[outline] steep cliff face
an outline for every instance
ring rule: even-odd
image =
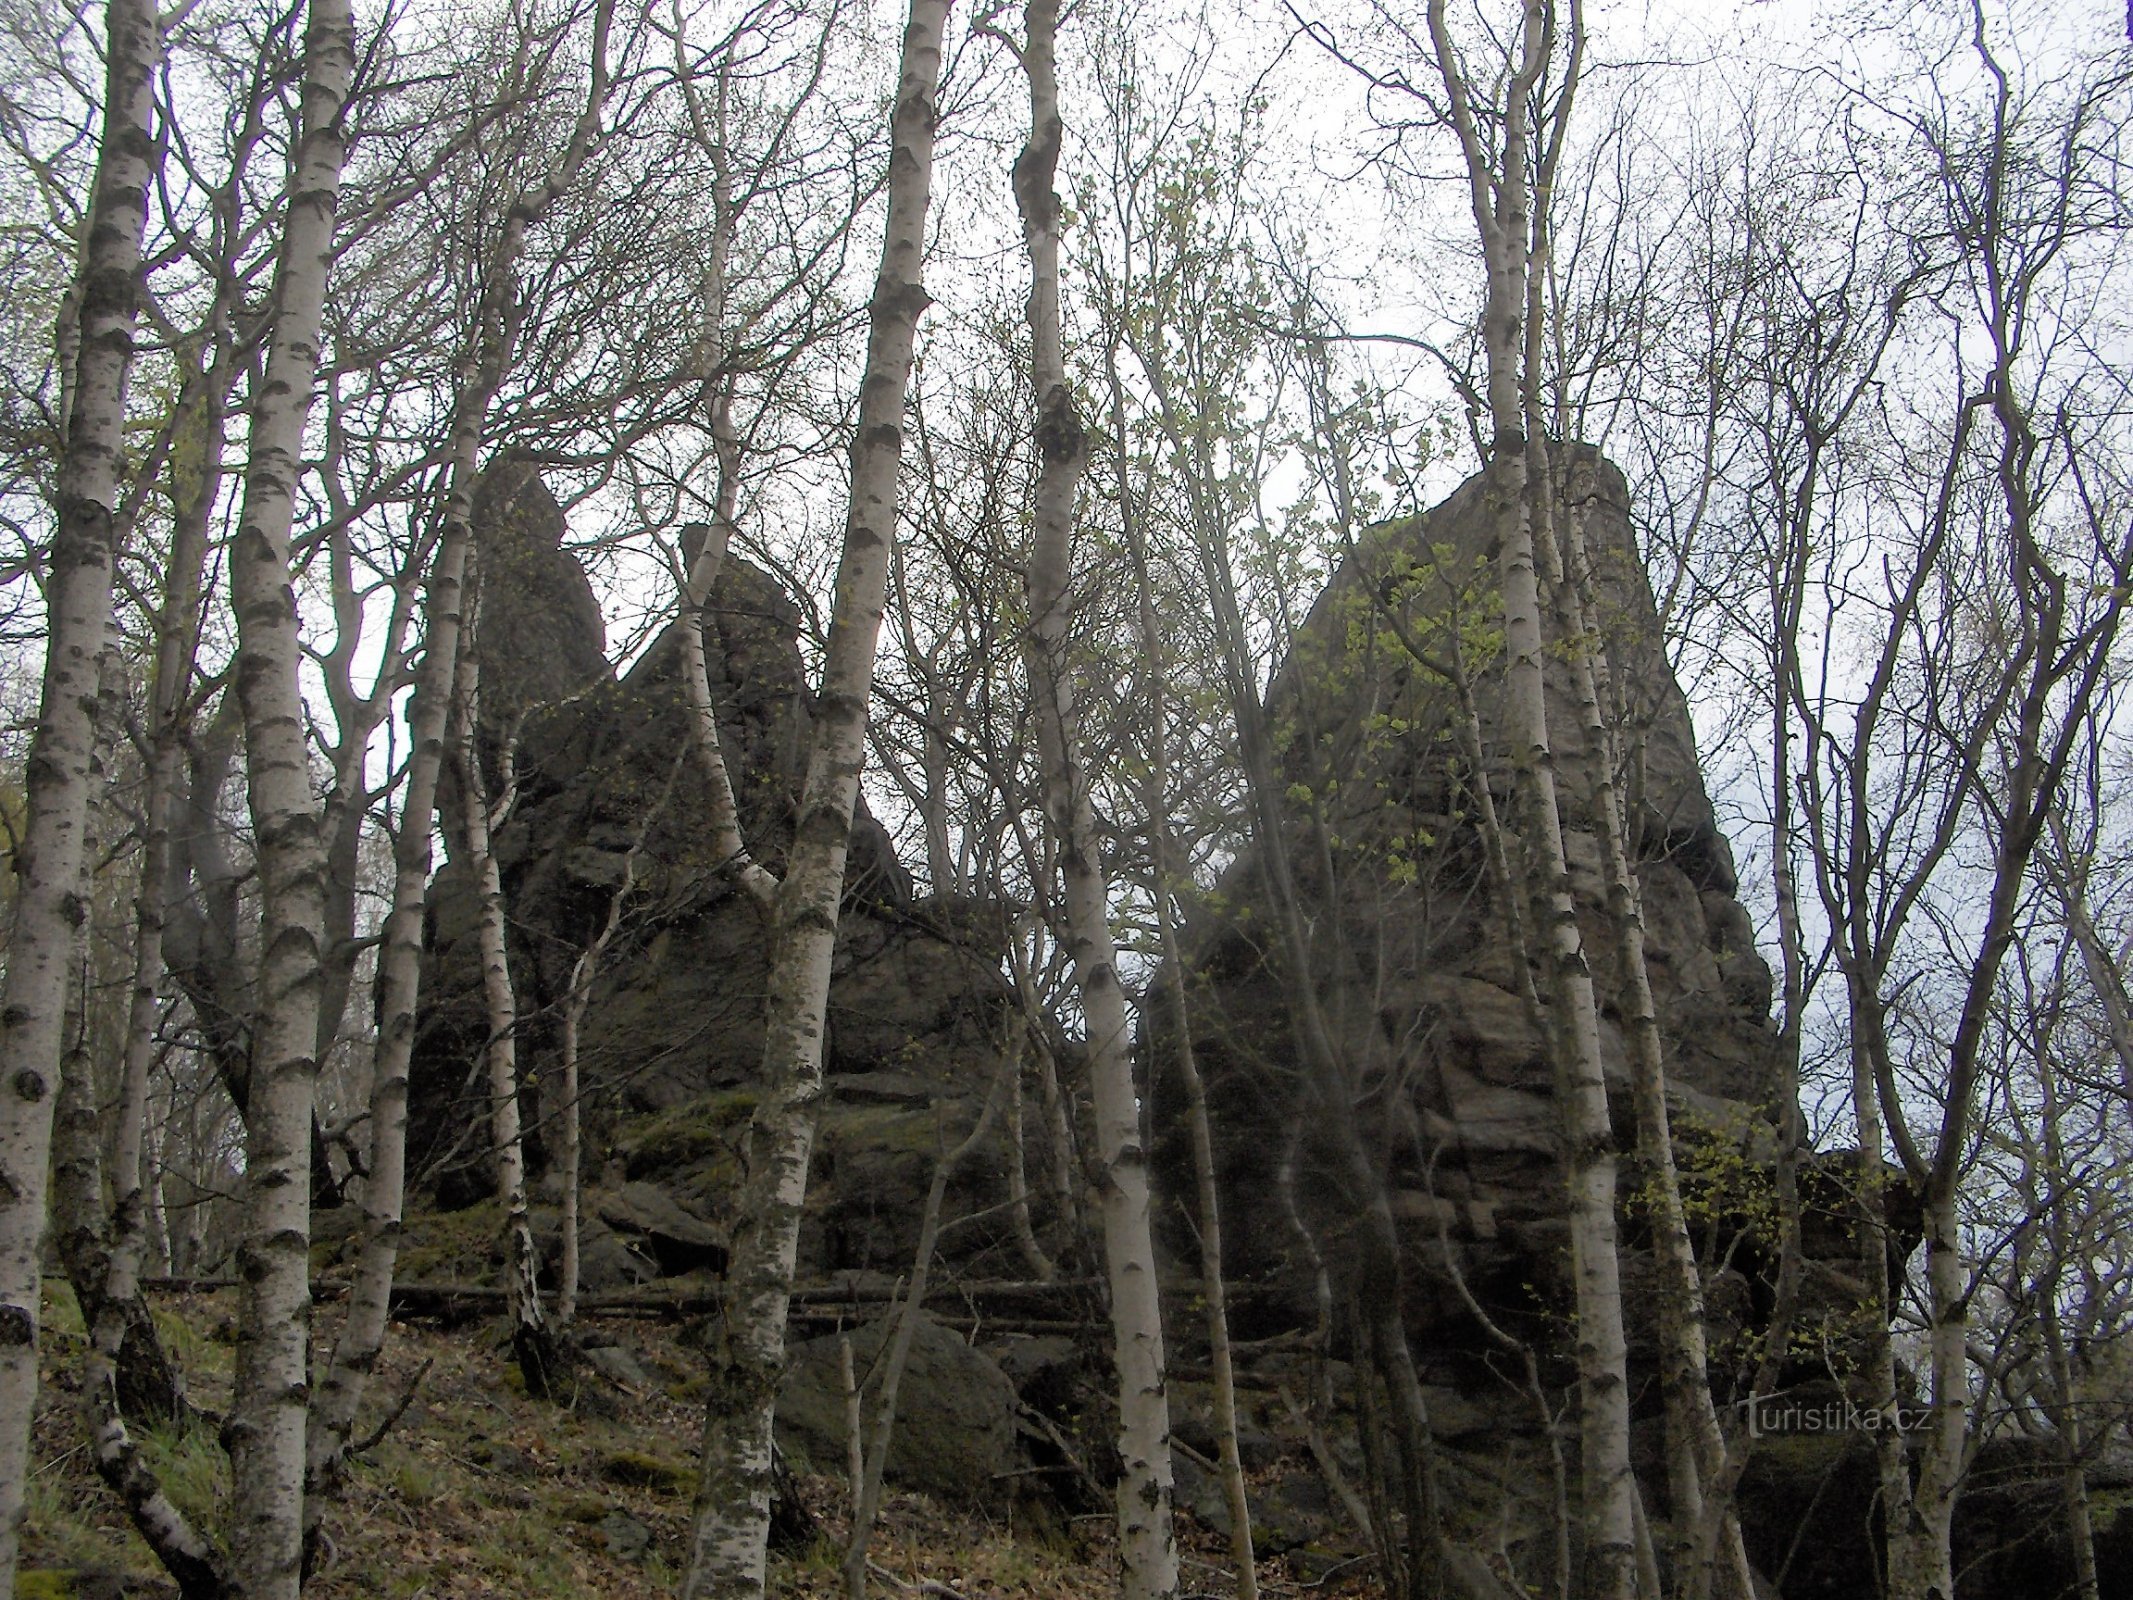
[[[1268,700],[1278,732],[1289,845],[1312,938],[1312,984],[1335,1034],[1345,1080],[1332,1099],[1353,1108],[1409,1239],[1407,1320],[1421,1359],[1445,1382],[1468,1383],[1489,1346],[1465,1296],[1506,1326],[1541,1337],[1569,1306],[1565,1202],[1550,1050],[1520,994],[1511,920],[1487,869],[1479,818],[1484,791],[1507,827],[1514,821],[1511,756],[1500,735],[1501,655],[1489,520],[1474,481],[1421,519],[1376,531],[1319,598]],[[1582,517],[1605,636],[1647,923],[1647,946],[1680,1127],[1701,1148],[1768,1158],[1781,1082],[1768,1010],[1772,990],[1698,766],[1688,711],[1669,668],[1618,472],[1590,452],[1575,453],[1562,486],[1561,515]],[[1292,1033],[1259,858],[1248,850],[1193,921],[1188,996],[1215,1103],[1233,1271],[1287,1286],[1267,1314],[1296,1316],[1307,1304],[1312,1249],[1338,1262],[1341,1227],[1327,1129],[1299,1113],[1305,1058]],[[1600,912],[1599,852],[1568,668],[1558,655],[1547,667],[1550,720],[1582,932],[1601,995],[1603,1040],[1621,1142],[1632,1144],[1615,928]],[[1715,1310],[1746,1314],[1744,1279],[1722,1288]],[[1177,1195],[1183,1150],[1174,1137],[1161,1146]],[[1159,1054],[1170,1027],[1160,1006],[1154,1017]],[[1641,1257],[1626,1263],[1634,1302]]]
[[[768,925],[710,855],[674,633],[663,636],[618,680],[602,649],[598,608],[581,568],[562,546],[563,514],[533,471],[510,463],[491,472],[482,494],[484,753],[491,762],[513,728],[520,800],[496,841],[507,896],[531,1134],[538,1171],[554,1105],[559,1019],[579,954],[597,934],[626,875],[634,885],[590,998],[581,1041],[590,1227],[586,1256],[593,1285],[661,1270],[660,1253],[701,1264],[680,1236],[721,1225],[740,1167],[740,1150],[761,1059]],[[973,1122],[1000,1059],[1010,1011],[987,908],[917,900],[888,836],[862,805],[854,830],[828,1027],[828,1082],[802,1272],[906,1268],[938,1142]],[[706,642],[724,749],[753,850],[775,872],[790,841],[810,718],[793,606],[766,573],[730,559],[705,607]],[[469,878],[457,862],[441,873],[431,893],[431,943],[412,1081],[411,1152],[433,1198],[447,1208],[481,1198],[489,1182],[478,1136],[482,1092],[470,1074],[485,1034]],[[1004,1156],[997,1143],[966,1165],[952,1203],[997,1198]],[[1007,1232],[1001,1218],[963,1230],[958,1252],[976,1260]],[[690,1213],[655,1228],[646,1215],[676,1202]]]

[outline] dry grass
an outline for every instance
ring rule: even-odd
[[[699,1363],[668,1324],[612,1329],[644,1357],[652,1384],[626,1391],[588,1374],[574,1407],[528,1402],[493,1332],[396,1326],[371,1394],[369,1426],[428,1363],[415,1398],[383,1443],[353,1467],[344,1495],[327,1513],[325,1554],[308,1593],[324,1600],[646,1600],[674,1594],[685,1547],[699,1410],[693,1399]],[[1005,1499],[996,1518],[950,1510],[920,1495],[891,1494],[874,1538],[875,1592],[891,1600],[929,1580],[976,1600],[1095,1600],[1115,1593],[1115,1561],[1108,1518],[1033,1517]],[[172,1593],[116,1502],[90,1471],[78,1406],[79,1324],[63,1288],[52,1296],[21,1595],[75,1593],[71,1574],[108,1573],[136,1593]],[[185,1362],[195,1403],[211,1414],[227,1404],[234,1295],[193,1296],[158,1308],[168,1341]],[[799,1487],[822,1533],[812,1550],[774,1558],[773,1593],[819,1600],[839,1595],[845,1495],[840,1479],[808,1478]],[[210,1527],[221,1517],[228,1472],[209,1420],[179,1437],[154,1437],[145,1447],[179,1503]],[[1188,1594],[1229,1596],[1225,1549],[1181,1518]],[[1348,1583],[1305,1590],[1280,1562],[1261,1563],[1261,1588],[1271,1595],[1369,1593]],[[610,1547],[634,1532],[616,1513],[650,1531],[641,1554]],[[321,1315],[322,1341],[336,1318]]]

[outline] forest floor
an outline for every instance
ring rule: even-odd
[[[343,1496],[327,1511],[325,1555],[307,1593],[321,1600],[481,1600],[650,1600],[677,1592],[693,1487],[702,1362],[671,1323],[604,1325],[636,1352],[648,1382],[620,1384],[587,1372],[571,1405],[528,1400],[494,1326],[395,1325],[373,1391],[367,1427],[416,1385],[405,1412],[352,1470]],[[972,1600],[1094,1600],[1115,1593],[1116,1565],[1109,1517],[1036,1514],[1006,1497],[988,1514],[947,1507],[920,1495],[891,1493],[873,1541],[876,1595],[960,1595]],[[175,1593],[91,1467],[78,1399],[82,1332],[64,1284],[47,1286],[43,1389],[17,1600]],[[227,1503],[228,1467],[215,1430],[228,1394],[235,1339],[235,1292],[155,1297],[158,1326],[184,1370],[199,1419],[187,1428],[150,1431],[142,1450],[175,1502],[205,1528],[218,1529]],[[772,1558],[771,1593],[814,1600],[837,1596],[847,1500],[842,1477],[809,1476],[796,1483],[815,1533]],[[1213,1599],[1234,1595],[1225,1542],[1180,1516],[1184,1593]],[[1308,1581],[1277,1559],[1259,1563],[1259,1587],[1270,1596],[1373,1594],[1366,1571],[1344,1568]],[[336,1313],[324,1310],[319,1332],[329,1335]]]

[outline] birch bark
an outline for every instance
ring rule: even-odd
[[[276,276],[276,311],[264,375],[253,406],[242,512],[230,559],[230,584],[239,637],[235,674],[246,730],[246,766],[257,851],[262,923],[257,1012],[252,1033],[243,1232],[237,1255],[241,1292],[234,1397],[225,1433],[232,1460],[231,1572],[233,1592],[262,1600],[294,1600],[300,1586],[310,1313],[308,1262],[311,1143],[325,883],[319,809],[312,796],[289,548],[304,429],[311,403],[346,142],[342,116],[354,69],[355,35],[349,0],[310,0],[306,23],[302,124]]]
[[[154,5],[114,0],[107,10],[105,113],[89,225],[76,287],[79,314],[50,572],[46,590],[48,641],[39,713],[26,768],[24,837],[16,853],[18,892],[0,1008],[0,1357],[0,1591],[12,1590],[27,1482],[29,1435],[37,1393],[41,1280],[40,1251],[68,969],[76,931],[88,913],[78,889],[88,808],[99,660],[109,619],[126,400],[134,347],[148,191],[155,155],[151,134],[151,82],[163,45]]]
[[[393,899],[381,936],[378,977],[378,1029],[373,1051],[368,1177],[363,1189],[364,1233],[346,1315],[315,1399],[307,1443],[306,1542],[314,1542],[319,1516],[339,1481],[367,1384],[383,1346],[402,1226],[405,1187],[408,1084],[419,994],[425,902],[432,864],[432,833],[461,637],[468,521],[449,517],[428,577],[425,648],[408,714],[411,754],[394,853]]]
[[[433,860],[431,838],[461,661],[474,499],[487,413],[510,366],[519,326],[514,287],[528,231],[571,184],[598,138],[610,81],[607,63],[613,0],[603,0],[594,10],[587,101],[556,164],[511,206],[495,253],[485,269],[471,342],[471,376],[453,406],[443,524],[427,578],[423,651],[408,714],[411,751],[394,857],[394,897],[380,937],[377,1034],[373,1046],[368,1177],[364,1189],[365,1228],[348,1310],[317,1392],[307,1450],[307,1542],[315,1537],[322,1501],[339,1483],[361,1403],[384,1341],[404,1210],[408,1077],[419,997],[424,905]]]
[[[939,1154],[924,1204],[909,1284],[900,1302],[892,1302],[893,1330],[887,1335],[873,1431],[866,1436],[859,1425],[859,1391],[849,1372],[850,1342],[845,1340],[840,1351],[846,1363],[846,1388],[852,1409],[851,1454],[859,1469],[852,1474],[852,1524],[842,1569],[847,1600],[867,1600],[868,1549],[882,1502],[884,1476],[896,1424],[898,1394],[924,1307],[947,1187],[962,1162],[983,1142],[1004,1089],[1010,1096],[1017,1091],[1021,1052],[1010,1045],[1003,1059],[1001,1070],[969,1134],[952,1149]]]
[[[1741,1550],[1737,1517],[1727,1501],[1711,1499],[1725,1475],[1726,1449],[1709,1383],[1702,1282],[1685,1216],[1667,1106],[1665,1054],[1647,960],[1640,884],[1629,861],[1623,800],[1615,779],[1615,741],[1601,698],[1605,643],[1590,624],[1590,560],[1579,513],[1573,509],[1563,522],[1551,563],[1560,635],[1565,643],[1583,737],[1580,765],[1600,837],[1603,886],[1617,938],[1622,1016],[1627,1039],[1639,1151],[1649,1172],[1647,1201],[1659,1274],[1655,1310],[1659,1333],[1662,1398],[1668,1418],[1671,1530],[1679,1592],[1700,1600],[1712,1593],[1722,1570],[1742,1600],[1753,1600],[1753,1581]],[[1557,501],[1576,502],[1575,495],[1558,495],[1537,428],[1529,445],[1536,457],[1535,523],[1545,537],[1554,525]]]
[[[904,417],[917,321],[927,303],[922,271],[947,0],[913,0],[904,37],[894,110],[883,255],[871,302],[869,342],[852,453],[852,490],[810,754],[787,872],[775,895],[761,1101],[748,1139],[748,1182],[735,1235],[723,1349],[714,1358],[682,1600],[739,1600],[764,1593],[773,1455],[772,1420],[822,1075],[823,1028],[843,876],[864,753],[866,715],[896,522]]]
[[[1172,876],[1166,659],[1145,537],[1128,478],[1126,405],[1114,351],[1106,362],[1117,440],[1118,494],[1127,547],[1135,573],[1143,664],[1148,680],[1150,738],[1144,806],[1151,831],[1151,869],[1163,968],[1175,976],[1170,995],[1176,1030],[1176,1060],[1186,1093],[1186,1110],[1193,1153],[1198,1216],[1197,1227],[1210,1353],[1218,1462],[1231,1524],[1231,1549],[1239,1600],[1257,1600],[1258,1584],[1248,1497],[1238,1439],[1233,1352],[1229,1326],[1220,1198],[1207,1096],[1193,1041],[1191,1010],[1186,990],[1188,968],[1178,928]]]
[[[1025,575],[1031,629],[1027,653],[1035,698],[1047,813],[1064,893],[1068,944],[1083,1008],[1097,1139],[1098,1183],[1119,1390],[1121,1475],[1116,1488],[1122,1593],[1130,1600],[1173,1595],[1178,1587],[1178,1568],[1171,1514],[1172,1477],[1162,1324],[1151,1231],[1149,1178],[1133,1074],[1131,1031],[1122,987],[1068,652],[1071,622],[1071,540],[1088,445],[1065,366],[1060,301],[1061,210],[1054,188],[1063,130],[1055,66],[1057,0],[1028,0],[1019,58],[1029,86],[1032,131],[1011,172],[1033,279],[1027,301],[1038,464],[1031,545]]]
[[[517,1004],[509,964],[505,898],[492,836],[515,802],[515,783],[511,770],[511,734],[504,741],[504,775],[492,802],[476,746],[480,667],[478,652],[462,654],[456,703],[455,755],[462,803],[458,829],[447,831],[455,852],[462,848],[479,893],[477,936],[489,1030],[485,1053],[488,1075],[490,1133],[498,1199],[504,1216],[505,1294],[513,1351],[529,1397],[554,1398],[561,1354],[545,1317],[538,1286],[539,1258],[530,1223],[517,1066]]]
[[[136,1313],[151,1339],[154,1331],[134,1282],[158,1212],[149,1190],[144,1145],[165,973],[163,949],[176,815],[183,796],[184,737],[190,717],[210,523],[224,483],[227,401],[236,361],[220,304],[209,319],[210,354],[187,375],[177,402],[170,461],[173,507],[172,535],[156,626],[157,648],[151,691],[150,747],[143,805],[141,857],[135,904],[135,949],[119,1098],[108,1143],[114,1238],[103,1293],[105,1305],[122,1305],[130,1322]],[[119,1356],[118,1389],[122,1403],[139,1383]],[[171,1390],[172,1410],[182,1410],[182,1395]],[[143,1416],[137,1405],[121,1404],[126,1415]],[[97,1319],[85,1312],[94,1346]]]
[[[1197,378],[1182,376],[1160,339],[1139,331],[1137,306],[1146,291],[1128,272],[1107,288],[1107,311],[1156,400],[1155,415],[1185,493],[1221,656],[1224,686],[1238,732],[1256,861],[1273,915],[1281,975],[1301,1066],[1297,1081],[1304,1125],[1323,1142],[1340,1201],[1358,1221],[1344,1258],[1351,1292],[1343,1298],[1363,1313],[1368,1326],[1357,1330],[1385,1384],[1395,1426],[1406,1545],[1387,1521],[1378,1530],[1401,1570],[1387,1578],[1404,1594],[1433,1593],[1441,1556],[1441,1526],[1435,1508],[1434,1466],[1426,1403],[1402,1322],[1405,1285],[1397,1227],[1382,1179],[1357,1123],[1353,1076],[1318,985],[1324,963],[1305,924],[1272,730],[1256,681],[1252,646],[1229,558],[1231,486],[1225,479],[1216,425],[1186,398]],[[1326,1279],[1324,1304],[1330,1318],[1332,1284]]]
[[[1464,152],[1471,204],[1487,267],[1484,331],[1491,441],[1487,487],[1497,525],[1506,650],[1506,735],[1519,779],[1527,857],[1526,886],[1536,908],[1533,923],[1548,953],[1550,999],[1556,1015],[1558,1098],[1565,1140],[1576,1301],[1584,1481],[1584,1591],[1603,1600],[1628,1600],[1636,1591],[1636,1486],[1629,1460],[1629,1402],[1615,1207],[1618,1176],[1600,1047],[1597,1002],[1572,897],[1545,700],[1543,635],[1521,380],[1533,206],[1530,101],[1555,47],[1553,12],[1542,0],[1525,0],[1516,57],[1506,77],[1501,108],[1501,158],[1495,160],[1478,123],[1467,73],[1446,28],[1445,0],[1429,0],[1428,26],[1453,128]],[[1574,42],[1583,19],[1573,4],[1569,18]],[[1569,86],[1557,112],[1567,114]]]

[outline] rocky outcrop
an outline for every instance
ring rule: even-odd
[[[1375,531],[1319,598],[1269,696],[1287,799],[1289,845],[1312,933],[1313,984],[1335,1035],[1346,1080],[1339,1088],[1378,1163],[1410,1242],[1408,1322],[1420,1354],[1458,1379],[1487,1345],[1464,1293],[1507,1325],[1534,1332],[1569,1305],[1564,1194],[1550,1050],[1519,994],[1508,914],[1490,885],[1477,815],[1484,789],[1507,824],[1512,818],[1512,760],[1502,738],[1493,554],[1477,481],[1421,519]],[[1687,708],[1671,674],[1617,471],[1586,451],[1573,456],[1562,511],[1583,516],[1625,744],[1651,970],[1682,1129],[1767,1160],[1780,1081],[1768,1011],[1771,987],[1697,763]],[[1233,1272],[1289,1284],[1292,1295],[1266,1303],[1268,1315],[1298,1317],[1308,1309],[1309,1253],[1298,1222],[1323,1242],[1340,1235],[1327,1130],[1301,1114],[1300,1064],[1258,859],[1247,850],[1192,921],[1189,987],[1199,1052],[1215,1103]],[[1549,708],[1582,931],[1601,992],[1603,1044],[1623,1145],[1632,1144],[1614,926],[1600,912],[1599,854],[1567,670],[1559,659],[1548,668]],[[1479,752],[1460,731],[1466,712],[1450,672],[1455,655],[1468,663]],[[1181,1140],[1161,1144],[1173,1194],[1183,1195]]]
[[[495,840],[509,908],[530,1139],[537,1172],[545,1160],[561,1011],[579,953],[596,935],[626,874],[635,883],[617,936],[604,957],[582,1030],[590,1289],[709,1260],[730,1201],[760,1062],[769,934],[761,914],[712,858],[690,746],[678,636],[670,629],[618,677],[604,655],[598,608],[582,570],[563,545],[563,513],[532,470],[509,462],[487,475],[479,502],[485,760],[497,763],[506,734],[514,738],[519,801]],[[917,898],[887,834],[861,804],[854,829],[829,1012],[828,1077],[801,1272],[906,1268],[939,1141],[970,1126],[995,1075],[1009,1015],[995,915]],[[775,872],[790,841],[810,724],[795,608],[767,573],[730,558],[704,608],[705,633],[724,750],[753,850]],[[488,1190],[475,1064],[486,1032],[475,947],[475,900],[463,865],[452,862],[433,884],[423,1006],[411,1082],[411,1152],[420,1181],[438,1206],[465,1204]],[[999,1199],[1004,1156],[996,1140],[960,1168],[950,1212]],[[956,1255],[980,1266],[1008,1235],[1004,1215],[956,1231]],[[659,1202],[685,1214],[645,1225]]]
[[[1551,1569],[1546,1415],[1497,1330],[1529,1343],[1545,1390],[1566,1401],[1574,1383],[1566,1198],[1548,1025],[1523,1003],[1510,915],[1486,866],[1479,817],[1485,799],[1515,829],[1512,753],[1503,741],[1501,631],[1490,521],[1476,480],[1422,518],[1372,531],[1321,595],[1270,692],[1289,847],[1311,939],[1310,983],[1336,1037],[1339,1084],[1310,1096],[1259,857],[1247,847],[1191,919],[1188,972],[1164,974],[1149,1020],[1156,1148],[1179,1255],[1190,1261],[1189,1170],[1173,1078],[1174,1010],[1164,1001],[1183,986],[1213,1107],[1229,1273],[1245,1288],[1243,1331],[1265,1337],[1316,1326],[1321,1266],[1338,1325],[1348,1296],[1377,1290],[1348,1278],[1352,1221],[1333,1129],[1311,1107],[1341,1104],[1387,1190],[1405,1242],[1403,1314],[1431,1415],[1437,1489],[1447,1532],[1536,1582]],[[1773,991],[1697,761],[1693,726],[1668,660],[1617,469],[1579,448],[1558,485],[1557,517],[1583,519],[1620,743],[1610,754],[1628,805],[1680,1164],[1705,1258],[1713,1372],[1726,1400],[1770,1308],[1778,1113],[1788,1089],[1769,1015]],[[1748,1550],[1788,1595],[1859,1595],[1876,1587],[1874,1458],[1863,1435],[1803,1434],[1762,1439],[1740,1489]],[[1955,1540],[1971,1594],[2063,1593],[2068,1556],[2050,1463],[2003,1439],[1986,1445],[1960,1508]],[[1549,721],[1581,933],[1599,990],[1604,1054],[1618,1148],[1634,1151],[1617,932],[1603,905],[1591,770],[1561,644],[1545,664]],[[1842,1363],[1863,1298],[1852,1209],[1858,1154],[1801,1152],[1804,1284],[1799,1334],[1811,1355],[1785,1376],[1789,1398],[1843,1408],[1823,1358]],[[1622,1165],[1622,1266],[1639,1473],[1654,1516],[1666,1515],[1652,1263],[1635,1159]],[[1892,1273],[1919,1237],[1916,1202],[1891,1173]],[[2129,1517],[2098,1523],[2105,1546],[2125,1538]]]
[[[1548,1020],[1521,998],[1520,956],[1482,844],[1483,801],[1514,830],[1513,759],[1503,734],[1501,624],[1491,526],[1477,480],[1422,518],[1372,531],[1317,600],[1269,694],[1287,844],[1309,933],[1312,986],[1334,1038],[1336,1083],[1309,1084],[1260,856],[1247,844],[1189,923],[1188,972],[1165,974],[1149,1018],[1157,1154],[1180,1258],[1191,1261],[1189,1169],[1173,1073],[1175,990],[1182,984],[1214,1110],[1229,1273],[1262,1293],[1243,1302],[1241,1332],[1265,1338],[1317,1325],[1322,1282],[1340,1325],[1352,1299],[1386,1291],[1352,1277],[1355,1183],[1340,1146],[1358,1140],[1384,1187],[1403,1241],[1403,1317],[1437,1432],[1439,1491],[1453,1539],[1505,1550],[1529,1578],[1547,1572],[1551,1537],[1544,1415],[1498,1331],[1528,1342],[1558,1399],[1572,1384],[1567,1200]],[[1768,1174],[1783,1083],[1769,1011],[1772,989],[1698,765],[1689,713],[1670,669],[1618,472],[1587,450],[1570,455],[1559,515],[1580,517],[1594,558],[1595,624],[1604,634],[1647,929],[1647,955],[1667,1050],[1680,1159],[1734,1253],[1709,1294],[1714,1347],[1722,1364],[1768,1306],[1749,1193]],[[1604,1057],[1620,1147],[1634,1149],[1616,929],[1604,914],[1593,788],[1564,659],[1546,664],[1549,719],[1582,934],[1600,992]],[[1623,1232],[1640,1450],[1660,1485],[1652,1280],[1634,1162],[1625,1164]]]
[[[1365,1479],[1378,1420],[1363,1350],[1317,1347],[1321,1284],[1344,1319],[1353,1222],[1323,1105],[1340,1105],[1383,1183],[1404,1239],[1405,1318],[1428,1408],[1453,1592],[1502,1594],[1505,1572],[1539,1582],[1552,1560],[1550,1445],[1570,1395],[1568,1236],[1547,1021],[1529,1015],[1476,821],[1484,796],[1511,821],[1512,759],[1500,736],[1500,632],[1489,524],[1472,484],[1425,517],[1371,533],[1318,600],[1268,698],[1316,993],[1336,1038],[1338,1083],[1307,1095],[1258,859],[1246,848],[1190,918],[1187,970],[1160,974],[1146,1010],[1147,1113],[1174,1264],[1168,1308],[1178,1437],[1204,1458],[1215,1450],[1198,1351],[1188,1151],[1174,1072],[1175,996],[1187,996],[1213,1105],[1235,1330],[1244,1337],[1245,1450],[1261,1491],[1255,1538],[1309,1582],[1363,1554],[1359,1520],[1329,1482]],[[563,516],[531,470],[505,465],[481,497],[488,761],[514,736],[522,798],[500,834],[536,1162],[570,970],[625,879],[636,886],[585,1017],[588,1289],[720,1270],[761,1054],[766,928],[714,859],[699,814],[675,637],[659,638],[618,677],[607,661],[591,586],[563,547]],[[1768,1179],[1784,1082],[1769,1016],[1771,986],[1706,789],[1614,468],[1583,450],[1569,454],[1560,514],[1584,519],[1607,654],[1681,1158],[1713,1269],[1708,1309],[1720,1369],[1768,1314]],[[936,1154],[974,1122],[1017,1014],[1002,974],[1000,906],[918,898],[884,830],[862,808],[855,827],[829,1010],[828,1080],[802,1242],[803,1278],[845,1277],[854,1321],[907,1268]],[[985,1352],[930,1321],[922,1329],[891,1475],[970,1502],[1036,1483],[1080,1511],[1103,1505],[1111,1423],[1101,1337],[1070,1337],[1098,1308],[1067,1284],[1018,1336],[972,1300]],[[730,560],[703,614],[725,749],[753,848],[776,871],[790,836],[809,721],[795,610],[768,574]],[[415,1161],[438,1208],[485,1192],[474,1067],[485,1033],[467,879],[456,864],[436,880],[413,1100]],[[1872,1467],[1855,1441],[1769,1439],[1743,1482],[1749,1550],[1799,1595],[1867,1593],[1873,1585]],[[1553,660],[1547,683],[1581,929],[1601,991],[1603,1041],[1620,1145],[1632,1148],[1614,928],[1599,912],[1598,854],[1567,671]],[[1966,1501],[1958,1541],[2002,1594],[2059,1571],[2048,1466],[2001,1451]],[[1857,1155],[1831,1151],[1803,1163],[1809,1294],[1832,1312],[1858,1304],[1848,1198]],[[998,1135],[957,1170],[946,1276],[1017,1276]],[[1640,1175],[1626,1164],[1622,1215],[1640,1475],[1665,1515]],[[782,1413],[790,1450],[833,1468],[843,1461],[843,1386],[834,1336],[798,1346]],[[417,1275],[462,1278],[495,1229],[491,1208],[441,1217],[433,1207],[410,1237]],[[1179,1504],[1217,1526],[1228,1509],[1188,1464]],[[1539,1356],[1540,1396],[1491,1329],[1526,1340]],[[1053,1259],[1073,1258],[1060,1221],[1038,1215]],[[1029,1170],[1048,1171],[1039,1117],[1029,1117]],[[822,1330],[846,1312],[816,1300],[802,1320]],[[863,1371],[880,1335],[855,1339]],[[2133,1515],[2106,1530],[2121,1550]]]

